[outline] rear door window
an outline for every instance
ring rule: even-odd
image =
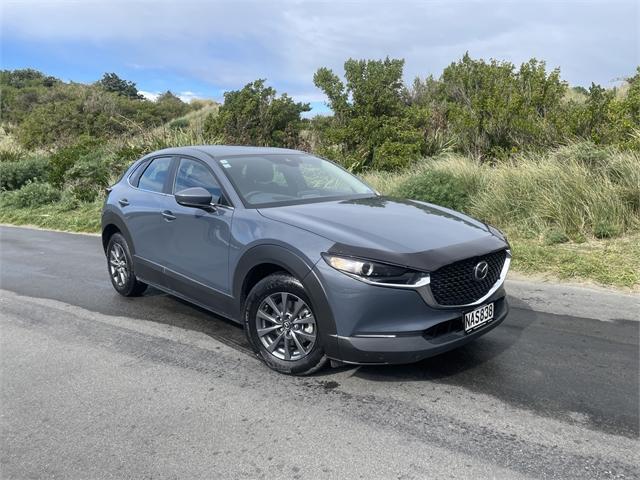
[[[161,157],[153,160],[147,167],[140,177],[138,184],[138,188],[148,191],[162,193],[164,190],[164,185],[169,174],[172,158],[170,157]]]

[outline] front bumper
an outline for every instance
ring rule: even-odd
[[[504,288],[501,284],[482,304],[495,302],[494,320],[485,326],[469,334],[465,334],[462,327],[462,316],[478,306],[458,307],[437,307],[429,304],[419,290],[375,286],[362,282],[335,270],[321,260],[314,268],[314,275],[322,289],[322,295],[326,300],[327,311],[319,312],[321,318],[332,318],[331,324],[319,324],[323,346],[328,357],[339,362],[358,364],[394,364],[411,363],[458,347],[475,339],[499,325],[506,317],[508,310]]]
[[[475,331],[465,335],[462,325],[462,317],[460,317],[460,326],[440,335],[430,335],[430,331],[442,324],[437,324],[432,328],[422,332],[392,336],[365,337],[361,336],[344,337],[338,336],[337,341],[340,356],[339,361],[350,364],[402,364],[413,363],[437,355],[464,345],[485,334],[503,322],[507,315],[509,309],[506,297],[495,300],[496,315],[492,321]],[[453,320],[449,322],[458,323]]]

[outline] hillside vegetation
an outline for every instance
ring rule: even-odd
[[[109,73],[92,85],[66,83],[30,69],[0,72],[2,119],[0,141],[0,221],[76,231],[98,231],[104,188],[114,181],[131,162],[149,152],[166,147],[210,143],[246,144],[300,148],[333,159],[361,176],[382,193],[424,200],[454,208],[496,225],[508,234],[514,249],[514,268],[524,272],[550,273],[555,276],[639,289],[640,281],[640,70],[616,87],[571,87],[561,79],[559,69],[548,71],[544,63],[534,59],[518,67],[506,62],[475,60],[466,55],[446,68],[439,77],[418,78],[410,84],[403,83],[403,60],[347,60],[342,77],[327,68],[319,68],[312,80],[326,96],[334,115],[303,119],[309,106],[277,92],[260,79],[227,93],[223,105],[204,100],[187,104],[168,91],[154,103],[140,97],[134,84]]]

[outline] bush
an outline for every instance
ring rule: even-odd
[[[75,144],[60,149],[51,157],[50,164],[49,182],[56,186],[61,186],[64,182],[66,172],[73,167],[80,158],[86,155],[94,153],[101,150],[102,141],[88,137],[80,137]]]
[[[2,193],[0,197],[0,203],[7,206],[11,206],[17,208],[32,208],[58,201],[61,197],[60,191],[48,183],[28,182],[18,190]]]
[[[83,156],[65,173],[64,177],[65,185],[77,199],[83,202],[93,202],[109,183],[109,174],[108,163],[104,157],[104,153],[100,151],[96,151]]]
[[[396,170],[407,167],[425,153],[425,145],[422,127],[427,118],[424,111],[407,108],[402,95],[402,76],[404,60],[387,58],[383,60],[347,60],[344,65],[345,83],[330,69],[320,68],[314,76],[314,84],[322,90],[329,100],[329,105],[334,113],[334,117],[313,119],[313,129],[319,134],[316,150],[322,154],[338,146],[338,161],[351,170],[360,171],[370,168],[381,170]]]
[[[286,94],[278,96],[275,89],[265,86],[265,80],[259,79],[246,85],[240,90],[226,92],[224,104],[219,108],[217,115],[209,114],[204,124],[204,132],[209,138],[222,137],[228,144],[287,147],[294,147],[298,145],[302,113],[310,110],[309,104],[296,102]]]
[[[31,156],[18,161],[6,161],[0,162],[0,190],[15,190],[20,188],[28,182],[42,180],[46,178],[48,174],[49,163],[47,158],[39,156]]]
[[[483,171],[471,161],[454,157],[449,157],[445,159],[435,161],[420,172],[412,176],[399,185],[394,193],[399,196],[425,201],[464,212],[469,212],[472,200],[483,185],[484,178]]]
[[[509,62],[474,60],[466,53],[462,59],[445,68],[436,89],[426,89],[439,109],[445,109],[448,128],[459,138],[459,147],[465,153],[485,158],[507,158],[520,151],[541,149],[557,145],[563,134],[564,123],[561,119],[563,112],[563,99],[567,91],[567,83],[561,80],[558,68],[547,73],[545,63],[534,59],[522,64],[518,69]]]
[[[419,145],[390,141],[386,141],[374,150],[372,165],[373,168],[383,170],[397,170],[408,167],[412,163],[419,158],[420,152]]]
[[[543,241],[545,245],[554,245],[564,243],[570,240],[565,233],[557,229],[551,229],[545,233]]]
[[[169,123],[169,128],[176,130],[184,129],[188,127],[189,127],[189,121],[185,118],[179,118],[174,120]]]
[[[81,201],[69,190],[63,190],[59,201],[58,206],[61,212],[66,212],[70,211],[75,210],[81,206]]]

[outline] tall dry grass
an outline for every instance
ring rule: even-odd
[[[481,164],[469,158],[453,155],[424,160],[409,170],[395,174],[372,172],[363,175],[364,179],[382,193],[418,199],[458,209],[497,226],[526,237],[542,236],[552,242],[570,239],[579,240],[590,237],[609,238],[640,229],[640,155],[636,152],[623,152],[611,149],[601,149],[591,144],[577,143],[538,155],[530,154],[518,156],[509,162],[496,165]]]

